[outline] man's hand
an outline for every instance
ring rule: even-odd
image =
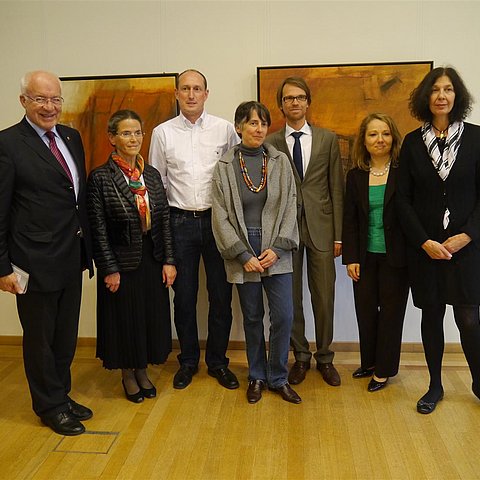
[[[1,277],[0,278],[0,290],[14,294],[21,294],[22,290],[17,280],[16,274],[12,272],[11,274]]]

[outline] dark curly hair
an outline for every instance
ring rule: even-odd
[[[449,121],[451,122],[463,120],[468,116],[471,110],[473,99],[460,76],[453,67],[437,67],[429,72],[412,92],[410,96],[409,107],[411,114],[417,119],[424,122],[431,122],[433,116],[429,106],[430,97],[433,86],[438,79],[443,76],[447,76],[452,83],[455,94],[454,106],[449,114]]]

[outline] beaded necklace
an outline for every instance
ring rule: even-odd
[[[244,160],[241,152],[239,150],[239,159],[241,171],[246,185],[248,189],[254,193],[260,192],[266,186],[267,182],[267,156],[265,152],[263,152],[262,169],[262,175],[260,183],[258,187],[255,187],[248,173],[248,170]]]

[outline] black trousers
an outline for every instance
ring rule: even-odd
[[[62,290],[51,292],[44,292],[28,291],[23,295],[17,295],[17,309],[23,329],[23,352],[25,371],[31,394],[33,410],[39,417],[47,417],[67,410],[68,395],[71,389],[71,380],[70,367],[74,357],[77,339],[81,297],[82,277],[79,271],[78,280]]]
[[[353,283],[355,306],[358,325],[360,342],[361,364],[363,368],[375,367],[375,374],[381,378],[395,376],[398,372],[404,319],[409,289],[407,268],[392,267],[387,262],[385,254],[367,253],[366,262],[360,269],[360,280]]]

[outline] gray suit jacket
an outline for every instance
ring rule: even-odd
[[[297,213],[300,226],[303,213],[310,237],[315,247],[321,251],[333,250],[333,241],[341,241],[342,235],[343,204],[344,188],[344,178],[337,137],[334,133],[324,129],[312,126],[312,146],[311,157],[302,182],[299,177],[290,154],[285,138],[285,127],[278,131],[268,136],[266,142],[270,143],[278,150],[287,154],[294,172],[297,190]],[[300,227],[300,233],[302,237],[302,232]]]

